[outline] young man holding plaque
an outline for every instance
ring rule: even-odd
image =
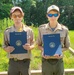
[[[64,75],[64,69],[63,58],[62,51],[64,51],[68,49],[70,45],[70,42],[68,32],[68,28],[65,27],[65,26],[58,23],[58,19],[60,15],[59,7],[55,5],[50,5],[52,6],[48,7],[46,16],[47,16],[49,23],[45,24],[39,26],[38,40],[37,41],[38,47],[42,52],[42,75]],[[56,36],[59,35],[58,37],[53,39],[53,36],[54,38],[56,34]],[[57,49],[56,46],[59,41],[59,44]],[[45,37],[46,36],[50,37],[49,38],[49,39]],[[48,42],[51,42],[49,41],[54,41],[52,42],[48,44]],[[58,51],[55,53],[53,52]],[[56,42],[57,43],[54,42],[55,40]],[[50,47],[47,47],[48,46]]]
[[[3,45],[4,50],[8,53],[9,62],[8,75],[29,75],[29,68],[31,55],[31,51],[34,47],[34,38],[32,29],[22,23],[23,17],[24,17],[24,13],[22,9],[20,7],[16,6],[14,7],[12,7],[10,11],[10,16],[13,21],[14,25],[9,28],[6,29],[4,33],[4,47]],[[18,38],[18,41],[16,41],[17,40]],[[25,35],[25,39],[24,37]],[[15,39],[15,42],[14,41]]]

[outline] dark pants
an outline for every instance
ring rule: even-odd
[[[9,63],[8,75],[29,75],[29,71],[30,59],[18,60],[11,59],[10,58]]]
[[[64,75],[64,68],[63,59],[46,59],[42,58],[42,75]]]

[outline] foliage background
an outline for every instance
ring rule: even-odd
[[[0,22],[2,25],[0,27],[0,71],[7,71],[8,69],[8,65],[9,67],[8,62],[9,61],[7,57],[7,53],[2,49],[3,41],[3,37],[4,35],[3,34],[5,29],[13,24],[13,23],[9,18],[5,18],[2,20],[0,20]],[[35,70],[39,69],[37,70],[41,69],[41,52],[35,45],[35,47],[32,51],[32,56],[31,63],[30,67],[31,65],[31,70]],[[64,63],[65,68],[74,68],[74,55],[72,55],[69,51],[68,49],[67,51],[63,52],[64,54],[64,59],[63,57]],[[69,33],[71,44],[71,48],[73,48],[74,50],[74,39],[73,41],[74,37],[73,35],[74,33],[74,29],[73,31],[71,30],[70,29]],[[31,25],[33,26],[29,26],[33,29],[35,41],[37,39],[38,31],[38,27],[34,27],[34,25]]]
[[[20,6],[23,10],[25,13],[24,20],[22,21],[28,25],[32,25],[30,26],[33,30],[35,35],[35,39],[37,38],[38,26],[41,24],[48,22],[46,16],[47,7],[51,5],[51,4],[55,4],[59,6],[61,15],[59,19],[59,22],[67,26],[68,26],[69,30],[70,28],[69,34],[70,36],[71,46],[74,50],[74,39],[73,41],[74,37],[73,35],[74,33],[74,20],[73,22],[74,18],[74,0],[0,0],[0,71],[7,71],[8,69],[8,62],[7,53],[2,49],[3,39],[3,33],[5,29],[13,24],[14,23],[10,20],[9,16],[11,7],[16,6]],[[41,54],[40,50],[36,49],[38,48],[36,46],[35,48],[32,52],[32,58],[31,65],[31,69],[41,69]],[[65,68],[74,68],[74,55],[72,55],[69,51],[69,50],[65,52],[64,53],[64,58]]]
[[[5,0],[0,0],[0,19],[3,19],[9,17],[11,7],[16,6],[20,6],[23,10],[25,14],[24,18],[24,22],[28,25],[30,25],[34,24],[34,26],[39,26],[41,24],[48,22],[47,18],[46,17],[46,13],[47,9],[51,4],[55,4],[55,5],[59,6],[61,15],[59,19],[59,22],[67,26],[68,26],[68,28],[73,30],[74,28],[74,24],[73,26],[74,22],[73,19],[74,21],[74,9],[73,11],[74,7],[74,0],[7,0],[9,1]]]

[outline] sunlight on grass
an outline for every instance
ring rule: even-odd
[[[71,44],[71,46],[74,50],[74,31],[69,31],[70,40]]]
[[[65,69],[66,68],[74,68],[74,64],[73,66],[74,60],[74,56],[68,51],[70,50],[68,50],[64,52],[64,58],[63,58],[65,66],[64,64]]]

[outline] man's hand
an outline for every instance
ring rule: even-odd
[[[13,51],[15,48],[11,46],[7,46],[9,47],[4,48],[5,51],[9,53],[13,52]]]
[[[27,44],[23,45],[23,48],[27,50],[30,50],[31,48],[30,44],[26,43]]]
[[[61,56],[58,54],[53,55],[58,58],[59,57]]]
[[[46,59],[49,59],[51,57],[46,55],[45,55],[41,56]]]
[[[46,59],[59,59],[63,57],[61,56],[60,56],[57,54],[56,54],[52,56],[43,55],[42,57]]]

